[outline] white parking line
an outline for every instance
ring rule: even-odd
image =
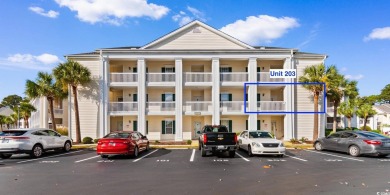
[[[150,152],[150,153],[139,158],[133,161],[134,162],[136,162],[154,153],[160,149],[156,149],[155,151]]]
[[[192,154],[190,158],[190,162],[193,162],[194,160],[195,153],[195,149],[193,149]]]
[[[74,162],[76,163],[83,162],[84,161],[92,159],[99,157],[98,155],[96,156],[95,156],[88,158],[77,161]]]
[[[302,161],[307,162],[307,160],[296,157],[285,154],[285,156],[295,159]]]
[[[345,157],[331,154],[321,152],[309,150],[304,150],[306,151],[316,153],[327,155],[336,157],[343,158],[347,159],[352,160],[363,162],[365,161],[363,160],[352,158]]]
[[[242,158],[242,159],[246,161],[251,161],[249,160],[238,153],[235,153]]]
[[[22,161],[16,162],[19,163],[23,163],[33,161],[40,160],[48,158],[56,157],[66,155],[75,153],[83,151],[84,150],[77,150],[79,151],[70,152],[57,155],[50,156],[41,158],[33,159]]]

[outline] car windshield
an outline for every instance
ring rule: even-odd
[[[128,138],[130,135],[130,133],[111,133],[107,135],[103,138]]]
[[[273,137],[270,133],[266,132],[249,132],[249,138],[273,138]]]
[[[389,138],[385,136],[383,136],[383,135],[372,132],[357,132],[357,134],[367,138]]]
[[[28,131],[0,131],[0,136],[20,136],[26,133]]]

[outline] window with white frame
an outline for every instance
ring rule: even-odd
[[[163,120],[162,123],[162,134],[175,134],[175,121],[173,120]]]

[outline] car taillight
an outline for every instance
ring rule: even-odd
[[[238,138],[236,133],[234,136],[234,140],[236,144],[238,142]]]
[[[383,143],[381,141],[375,140],[363,140],[365,143],[375,145],[380,145]]]
[[[203,136],[203,143],[207,143],[207,135],[205,133]]]
[[[129,142],[128,141],[124,141],[123,144],[128,144]]]

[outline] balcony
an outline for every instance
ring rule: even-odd
[[[190,115],[211,115],[213,110],[213,105],[211,101],[186,101],[183,106],[183,110],[185,114]]]
[[[110,102],[109,104],[109,108],[108,108],[110,115],[122,115],[120,116],[127,115],[138,115],[138,102]]]
[[[150,115],[174,115],[175,113],[175,106],[176,102],[147,102],[146,105],[146,110],[149,116]]]
[[[149,86],[175,86],[175,73],[147,73],[146,77],[146,81],[148,85]]]
[[[223,114],[245,114],[244,111],[244,101],[225,101],[220,103],[220,110],[222,113]],[[247,108],[248,106],[248,101],[247,103]]]
[[[110,76],[110,86],[137,86],[138,84],[138,77],[137,73],[111,73]]]
[[[186,86],[211,86],[212,84],[212,73],[196,72],[185,72],[187,73],[183,73],[183,81]]]
[[[286,110],[285,106],[285,102],[283,101],[258,101],[257,104],[258,111],[265,112],[284,112]]]
[[[220,74],[220,81],[222,84],[222,86],[243,86],[243,85],[244,82],[248,82],[248,73],[246,72],[223,72],[221,73]]]
[[[283,78],[270,78],[269,72],[260,72],[258,73],[257,74],[257,81],[260,82],[285,82],[285,79]]]

